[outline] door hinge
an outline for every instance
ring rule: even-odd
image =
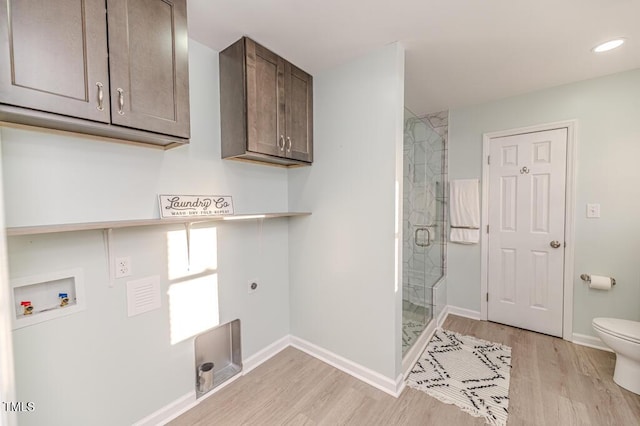
[[[486,296],[486,300],[488,303],[489,299],[489,295],[487,291]]]
[[[489,225],[487,225],[486,228],[486,232],[488,235],[489,231]]]
[[[490,165],[490,156],[487,156],[487,164]]]

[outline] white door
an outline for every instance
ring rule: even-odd
[[[489,209],[488,320],[547,334],[562,337],[563,321],[563,296],[567,128],[492,138],[490,142],[489,189]]]

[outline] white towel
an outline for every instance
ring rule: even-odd
[[[466,244],[474,244],[479,242],[480,236],[480,213],[479,190],[479,179],[460,179],[450,181],[450,225],[451,229],[450,238],[451,242]]]

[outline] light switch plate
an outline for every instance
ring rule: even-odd
[[[600,218],[600,204],[593,204],[589,203],[591,204],[587,204],[587,208],[586,217],[589,218]]]

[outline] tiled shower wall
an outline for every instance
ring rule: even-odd
[[[442,215],[439,219],[439,232],[440,230],[439,242],[442,246],[442,276],[446,276],[447,260],[447,237],[446,233],[449,214],[448,210],[449,202],[448,169],[448,122],[449,110],[426,115],[424,118],[428,121],[431,128],[443,138],[441,149],[442,172],[441,179],[441,191],[438,196],[441,206]]]
[[[404,209],[403,272],[403,298],[414,304],[427,307],[433,304],[431,288],[445,274],[446,247],[444,235],[448,194],[446,186],[447,165],[448,110],[420,117],[414,117],[408,111],[405,120],[404,151],[404,182],[403,205]],[[414,239],[416,227],[428,226],[432,235],[430,247],[416,246]]]

